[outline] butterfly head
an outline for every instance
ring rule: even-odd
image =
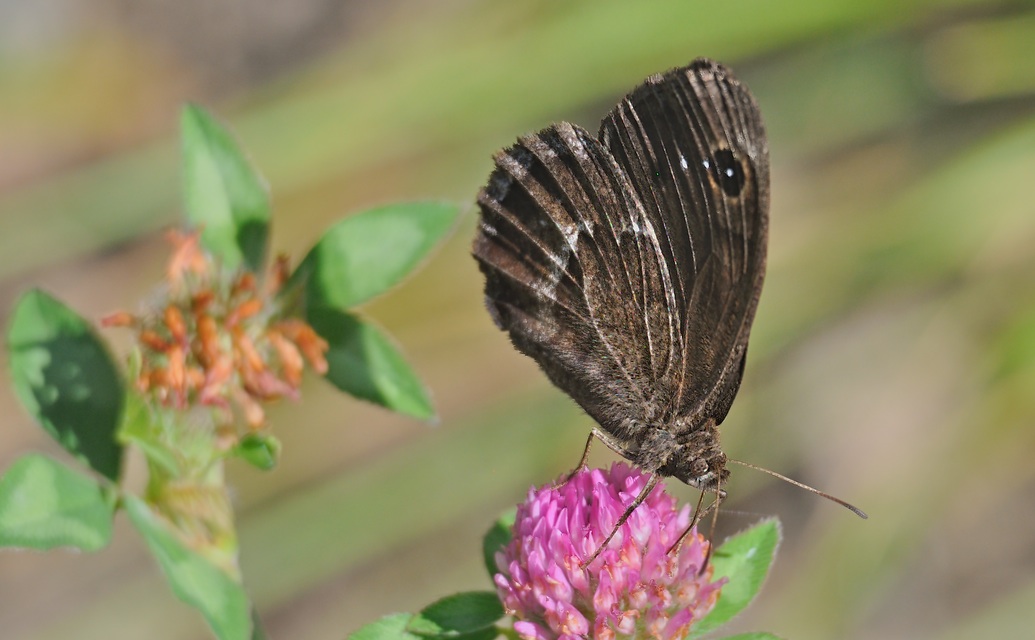
[[[672,453],[660,470],[663,475],[675,477],[681,481],[702,491],[725,494],[721,487],[726,484],[729,474],[726,468],[727,458],[720,448],[717,427],[712,419],[693,430],[674,447]]]
[[[713,457],[689,457],[673,461],[660,470],[663,475],[675,477],[679,480],[704,492],[725,494],[721,487],[726,484],[730,472],[725,468],[726,458],[725,454],[719,452]]]

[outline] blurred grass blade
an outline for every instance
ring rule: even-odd
[[[33,290],[23,295],[15,304],[8,333],[8,348],[13,386],[22,404],[53,438],[69,451],[107,478],[117,480],[121,466],[122,450],[115,437],[122,415],[125,392],[119,373],[105,347],[84,319],[62,303],[40,290]]]
[[[200,611],[220,640],[248,640],[252,637],[251,606],[243,588],[220,569],[198,554],[186,547],[149,508],[146,503],[132,496],[127,496],[125,505],[127,514],[157,560],[171,588],[180,599]]]
[[[770,519],[763,521],[751,528],[731,537],[715,550],[711,561],[714,568],[713,581],[726,576],[729,580],[722,589],[715,607],[692,631],[690,639],[702,637],[705,633],[726,623],[746,607],[758,593],[767,575],[780,539],[778,520]]]
[[[0,479],[0,546],[14,546],[45,550],[60,547],[70,547],[85,551],[95,551],[105,547],[111,538],[114,503],[113,494],[104,490],[95,480],[73,471],[60,463],[40,454],[29,454],[17,460]]]
[[[187,216],[192,225],[201,228],[203,242],[230,270],[243,266],[253,271],[259,271],[264,263],[269,233],[270,203],[265,185],[244,156],[228,131],[200,107],[189,105],[184,108],[181,119],[183,155],[184,202]]]
[[[453,227],[458,211],[454,204],[434,202],[416,202],[387,205],[350,216],[331,227],[311,250],[292,277],[293,283],[305,277],[307,305],[346,309],[358,305],[391,288],[414,270]]]
[[[356,397],[420,419],[432,419],[435,414],[428,392],[390,339],[372,324],[344,311],[319,307],[307,309],[307,319],[316,332],[330,344],[326,356],[329,367],[326,378],[338,388]]]

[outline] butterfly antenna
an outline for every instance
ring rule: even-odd
[[[857,507],[841,499],[783,475],[774,471],[749,463],[732,459],[728,461],[765,473],[836,503],[851,511],[861,518],[866,519],[868,518],[867,514]]]

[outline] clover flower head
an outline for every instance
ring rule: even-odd
[[[693,529],[677,550],[668,551],[690,523],[690,507],[677,508],[675,499],[659,484],[636,509],[597,558],[585,568],[580,566],[609,535],[615,523],[649,480],[651,475],[618,462],[609,469],[578,470],[564,485],[531,489],[525,502],[518,507],[511,543],[495,556],[499,571],[494,580],[507,613],[515,617],[514,630],[525,640],[568,640],[590,637],[600,640],[623,638],[646,638],[673,640],[685,637],[692,626],[710,612],[726,579],[711,581],[713,570],[707,563],[709,543]]]
[[[329,345],[301,318],[284,315],[278,294],[288,277],[287,259],[278,259],[262,287],[251,271],[226,272],[200,245],[199,232],[171,232],[170,239],[175,248],[166,273],[166,289],[154,312],[138,315],[120,311],[104,319],[106,326],[125,326],[136,330],[141,360],[135,383],[138,391],[154,399],[159,405],[182,411],[198,405],[216,409],[226,424],[239,414],[251,429],[262,427],[266,415],[261,404],[284,397],[297,398],[306,362],[318,373],[325,373],[328,366],[325,355]]]

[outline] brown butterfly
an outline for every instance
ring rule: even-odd
[[[495,156],[496,167],[478,198],[482,216],[472,251],[485,277],[486,304],[497,326],[508,332],[517,350],[533,358],[556,386],[568,393],[597,423],[587,442],[587,452],[594,436],[653,476],[615,530],[663,476],[671,476],[721,499],[728,472],[717,429],[728,412],[742,380],[750,330],[764,279],[769,205],[769,164],[767,139],[757,101],[723,64],[700,58],[689,65],[650,77],[624,98],[604,117],[597,137],[575,125],[563,122],[524,137]]]

